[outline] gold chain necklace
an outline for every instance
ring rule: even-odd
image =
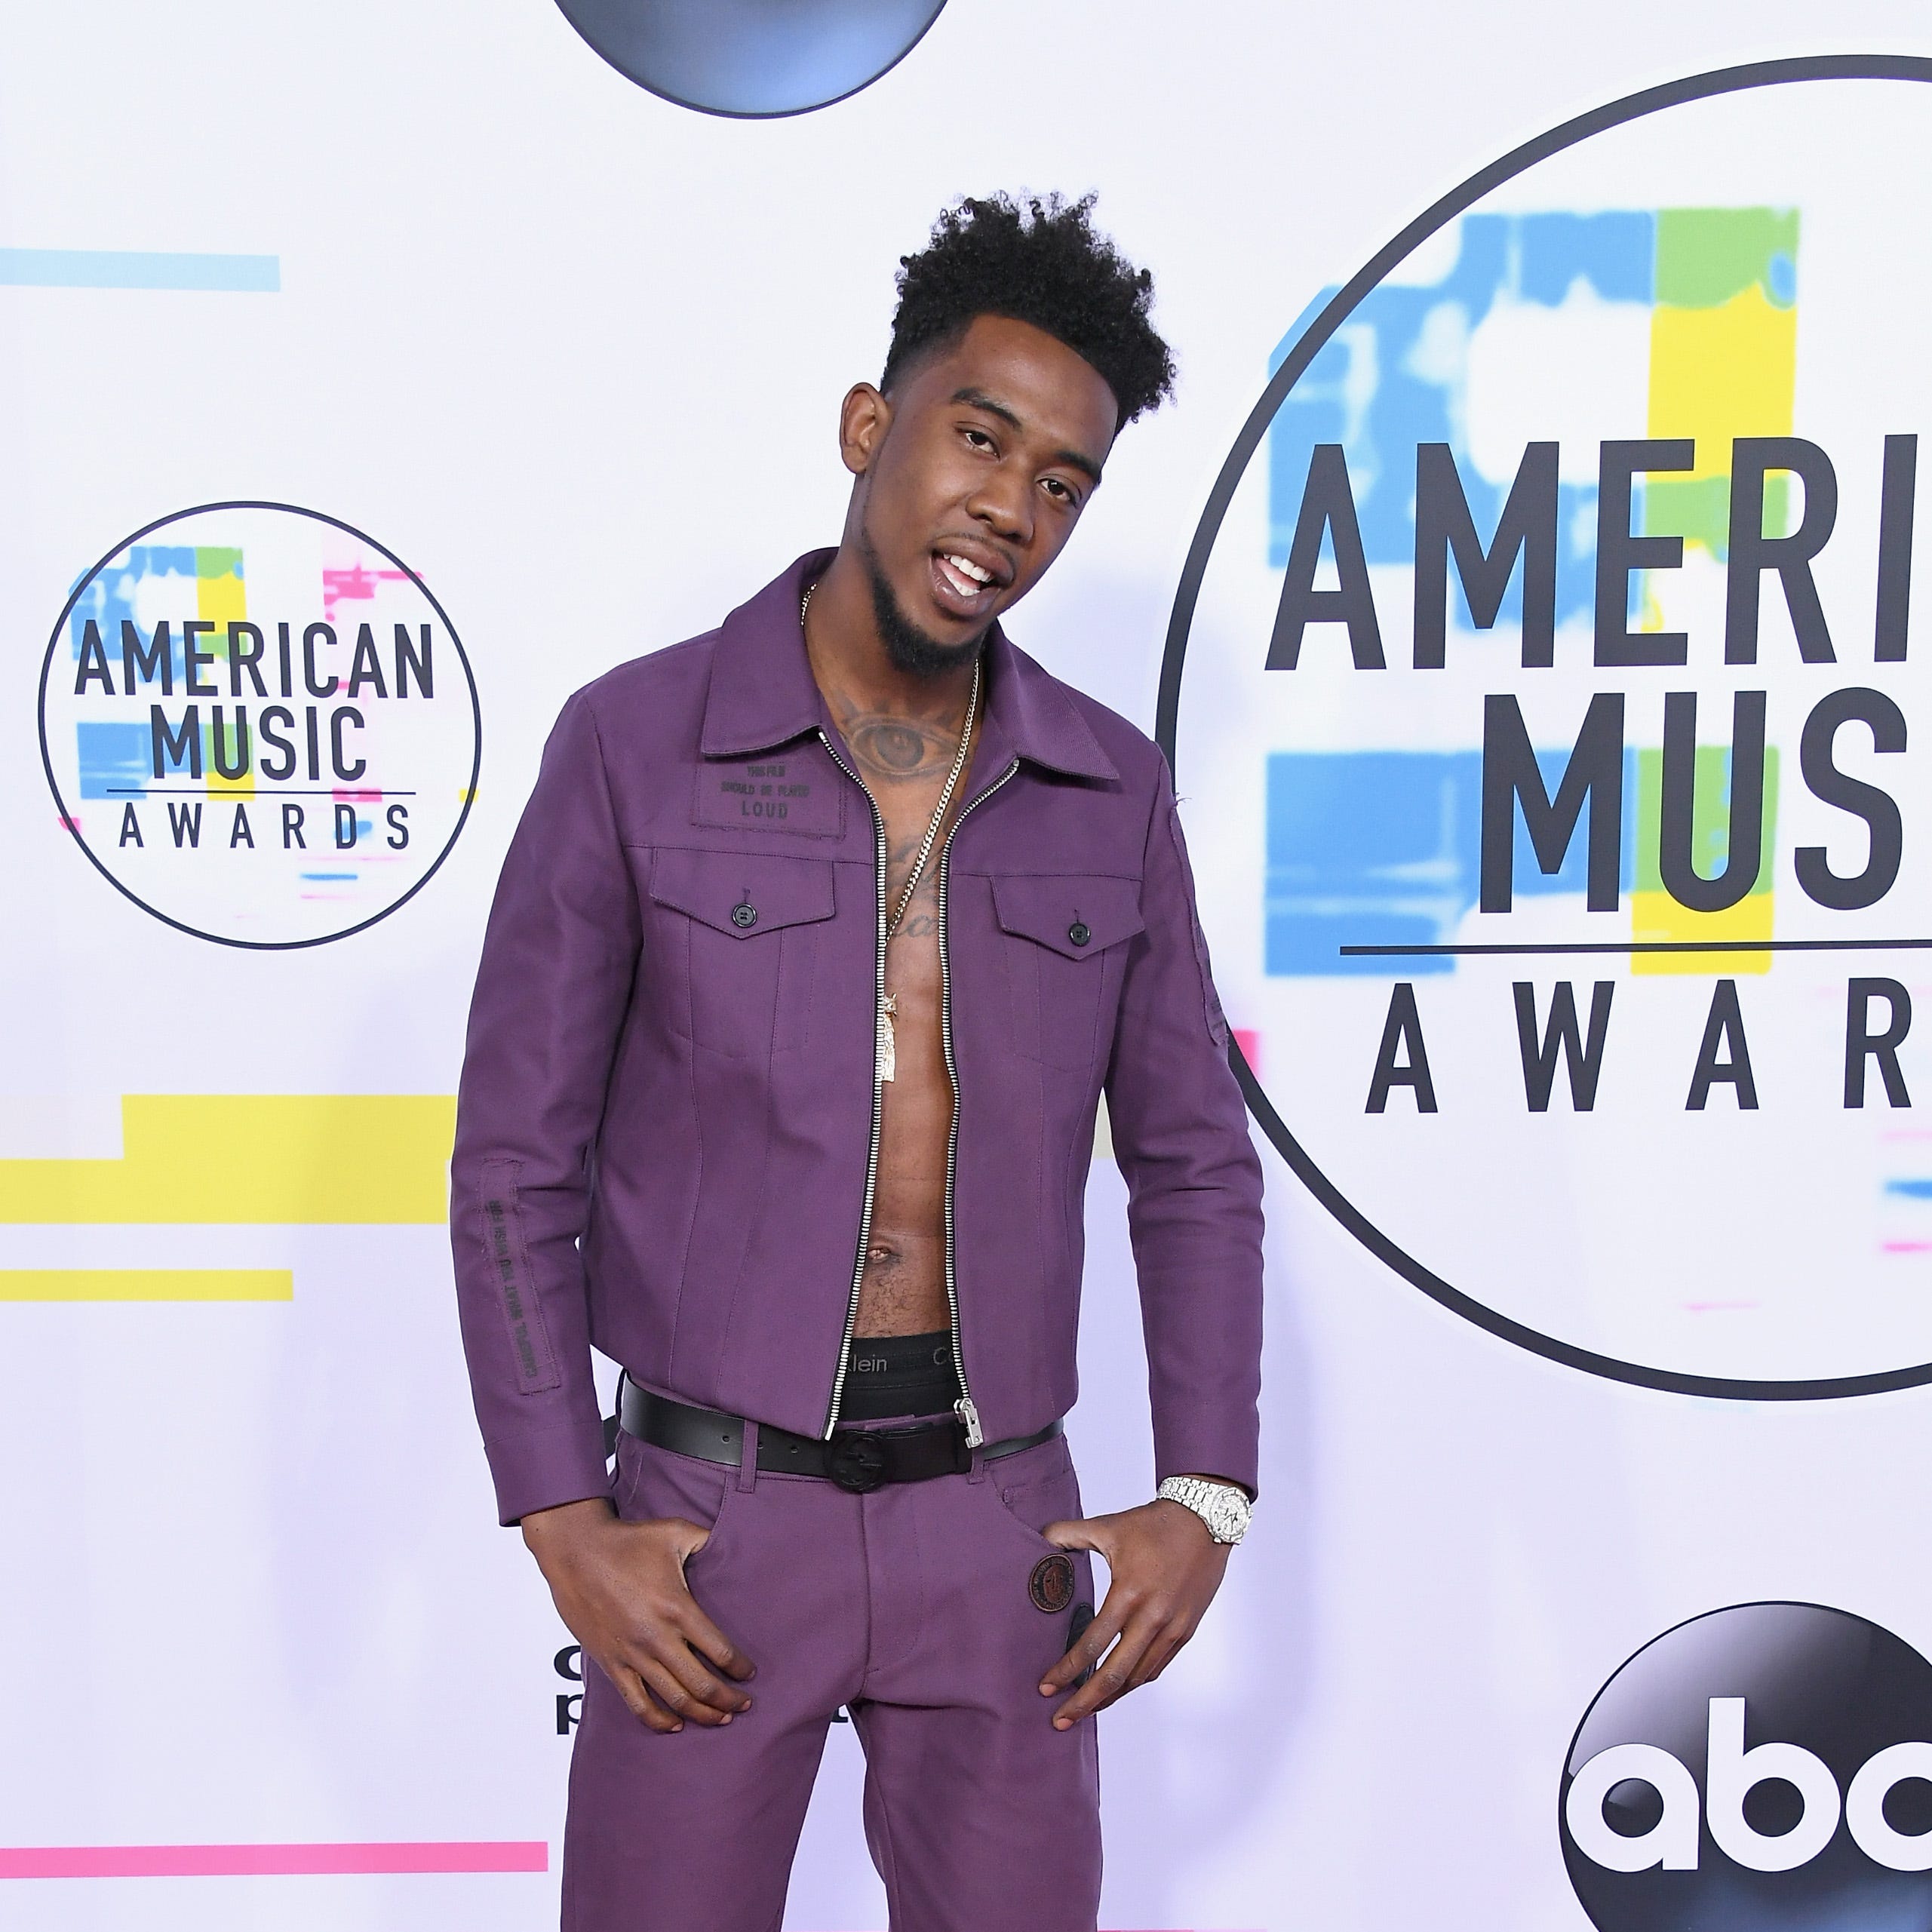
[[[927,864],[953,796],[968,761],[981,689],[981,660],[976,656],[965,719],[955,758],[895,909],[886,926],[885,939],[888,945],[896,935]],[[895,1073],[895,995],[880,988],[875,1035],[875,1073],[878,1081],[893,1081]],[[800,607],[801,628],[816,582],[805,588]]]

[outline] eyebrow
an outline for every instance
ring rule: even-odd
[[[980,390],[969,385],[955,392],[950,401],[955,405],[963,404],[975,407],[1003,421],[1017,431],[1023,431],[1024,425],[1015,412]],[[1052,461],[1077,469],[1097,486],[1101,478],[1101,466],[1094,459],[1073,449],[1063,449],[1055,453]]]

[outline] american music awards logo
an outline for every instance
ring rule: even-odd
[[[1196,535],[1170,631],[1160,718],[1184,807],[1223,1003],[1246,1034],[1256,1115],[1302,1178],[1378,1255],[1442,1302],[1522,1345],[1599,1373],[1679,1391],[1752,1397],[1850,1394],[1932,1380],[1932,1130],[1915,1124],[1932,1098],[1932,789],[1924,757],[1932,626],[1918,484],[1932,389],[1921,340],[1932,278],[1908,247],[1918,189],[1887,161],[1932,139],[1932,63],[1835,58],[1771,63],[1662,87],[1554,131],[1464,184],[1291,328]]]
[[[462,830],[478,781],[481,717],[469,665],[448,616],[422,582],[383,545],[333,518],[290,505],[238,502],[187,510],[146,527],[81,576],[54,628],[43,663],[39,699],[42,757],[63,822],[94,867],[137,905],[177,929],[223,944],[269,949],[312,945],[361,930],[409,900],[435,871]]]

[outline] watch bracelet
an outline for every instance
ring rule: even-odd
[[[1239,1485],[1194,1477],[1169,1477],[1156,1487],[1156,1500],[1172,1500],[1197,1516],[1216,1542],[1231,1548],[1240,1543],[1249,1525],[1244,1519],[1235,1535],[1224,1536],[1202,1504],[1203,1492],[1224,1491],[1239,1500],[1246,1515],[1251,1510],[1248,1498]]]

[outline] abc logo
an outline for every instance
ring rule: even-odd
[[[1643,1648],[1610,1679],[1583,1717],[1566,1762],[1559,1809],[1565,1860],[1577,1897],[1599,1931],[1799,1932],[1851,1926],[1925,1927],[1932,1917],[1932,1665],[1889,1631],[1843,1611],[1805,1603],[1756,1603],[1717,1611],[1680,1625]]]

